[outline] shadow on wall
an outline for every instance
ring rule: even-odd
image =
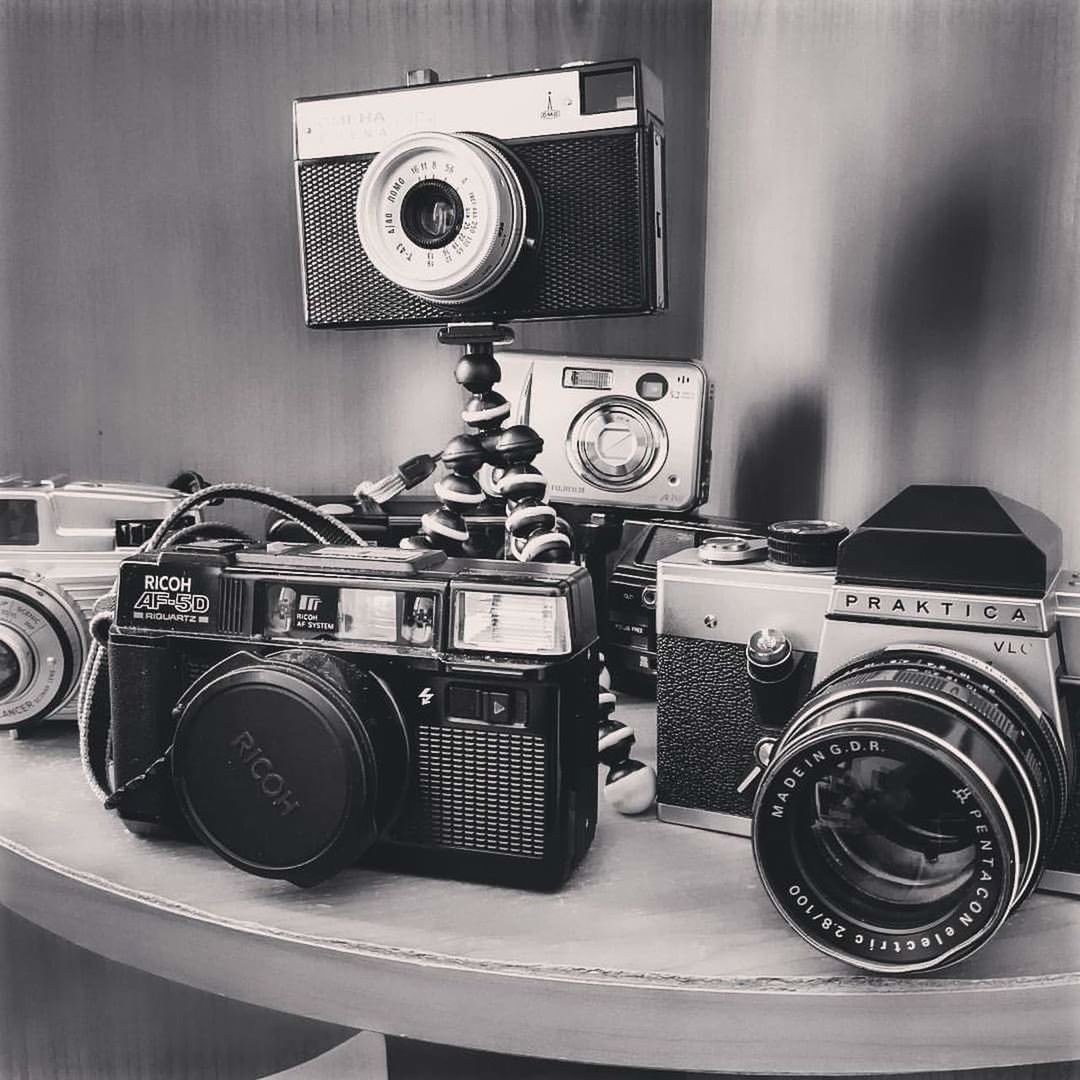
[[[980,462],[978,425],[988,419],[984,409],[1003,406],[982,397],[987,379],[996,369],[1020,363],[1034,331],[1035,235],[1038,192],[1032,131],[1019,130],[946,163],[936,183],[921,183],[916,198],[902,199],[897,218],[887,229],[897,242],[883,244],[873,305],[871,352],[878,360],[888,411],[879,445],[883,463],[899,486],[937,468],[962,477],[977,476]]]
[[[813,518],[821,515],[826,423],[824,401],[820,387],[814,384],[792,389],[782,396],[778,395],[748,412],[740,426],[735,469],[734,514],[737,519],[766,523],[780,519]]]

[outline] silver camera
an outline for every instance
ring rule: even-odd
[[[176,490],[151,485],[71,482],[60,477],[33,484],[13,476],[0,478],[0,729],[23,730],[48,717],[74,719],[74,694],[88,646],[88,619],[97,600],[112,587],[122,559],[144,542],[184,496]]]
[[[1080,578],[1061,566],[1061,533],[1047,517],[978,486],[913,486],[900,493],[846,538],[833,523],[792,522],[770,527],[770,537],[717,539],[659,562],[658,814],[666,820],[752,835],[758,872],[773,903],[792,928],[823,952],[873,972],[902,973],[932,970],[965,958],[982,946],[1039,882],[1051,890],[1080,893],[1080,793],[1074,769],[1080,730],[1075,698],[1080,676]]]
[[[712,391],[704,370],[692,361],[568,356],[530,352],[503,352],[497,355],[502,373],[500,389],[511,404],[513,423],[528,423],[544,438],[544,450],[534,461],[548,479],[547,495],[551,502],[681,512],[702,504],[708,496]]]

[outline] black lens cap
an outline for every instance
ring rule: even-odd
[[[275,664],[249,654],[239,654],[205,673],[182,700],[172,756],[173,781],[182,810],[196,835],[235,866],[259,876],[285,879],[300,885],[314,885],[358,860],[378,836],[373,809],[376,794],[374,769],[361,744],[362,730],[348,699],[319,675],[291,665]]]
[[[847,528],[836,522],[812,519],[775,522],[768,527],[768,558],[773,563],[796,569],[826,569],[836,566],[839,545],[848,533]]]

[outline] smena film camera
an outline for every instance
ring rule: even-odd
[[[352,328],[646,314],[665,307],[663,89],[640,60],[571,65],[559,69],[300,99],[294,105],[295,168],[306,323],[315,328]]]
[[[118,603],[108,642],[113,800],[128,827],[137,832],[190,832],[235,865],[252,873],[312,886],[357,860],[421,872],[543,889],[560,885],[591,844],[596,818],[597,646],[594,608],[588,574],[576,567],[453,559],[433,550],[206,541],[133,556],[121,568]]]
[[[95,603],[111,587],[123,558],[145,541],[182,498],[178,490],[141,484],[69,482],[59,477],[33,484],[16,477],[0,478],[0,729],[25,730],[47,717],[74,720],[74,694],[88,646],[87,621]]]
[[[504,351],[498,357],[503,376],[501,388],[512,407],[512,422],[528,424],[545,435],[545,448],[534,461],[548,479],[548,498],[556,503],[675,512],[691,510],[708,497],[712,392],[704,370],[692,361],[587,357]]]
[[[1067,707],[1080,673],[1080,578],[1061,567],[1061,532],[1043,515],[980,487],[910,486],[842,542],[835,571],[820,568],[836,538],[824,522],[807,532],[808,567],[760,560],[767,542],[741,539],[675,554],[659,565],[658,777],[662,819],[753,835],[754,857],[767,892],[787,923],[820,950],[870,971],[922,972],[960,960],[980,947],[1041,880],[1043,888],[1080,893],[1080,799],[1073,769],[1079,725]]]

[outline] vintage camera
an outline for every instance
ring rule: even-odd
[[[14,476],[0,479],[0,729],[25,730],[47,717],[74,719],[74,695],[88,644],[86,624],[95,603],[112,586],[122,559],[146,540],[183,497],[175,490],[151,485],[73,482],[60,477],[34,484]]]
[[[588,573],[576,567],[453,559],[431,550],[289,544],[252,547],[230,542],[208,541],[131,557],[122,565],[117,609],[108,644],[114,803],[132,831],[190,832],[235,865],[254,874],[312,886],[359,859],[415,871],[548,890],[563,882],[591,843],[596,821],[596,622]],[[171,771],[152,767],[168,758]]]
[[[546,446],[534,462],[548,478],[547,498],[556,503],[678,512],[693,509],[708,498],[712,392],[703,368],[690,361],[582,357],[523,352],[501,352],[498,357],[503,378],[499,388],[512,405],[512,422],[529,424],[543,437]]]
[[[606,663],[617,683],[639,692],[654,693],[657,661],[656,625],[657,589],[657,565],[659,560],[684,549],[693,548],[718,535],[748,537],[761,535],[760,528],[744,523],[720,519],[652,519],[632,518],[622,522],[622,537],[607,578],[606,616],[601,622],[601,635]]]
[[[895,497],[841,544],[835,573],[821,567],[837,537],[823,524],[807,531],[809,554],[788,543],[779,553],[751,543],[747,556],[772,555],[764,561],[702,561],[707,546],[670,557],[659,565],[658,777],[662,819],[752,835],[755,859],[767,892],[789,925],[822,951],[874,972],[922,972],[964,959],[982,945],[1041,879],[1043,888],[1080,893],[1080,802],[1073,768],[1079,725],[1066,707],[1080,672],[1080,578],[1061,567],[1061,534],[1048,518],[980,487],[912,486]]]
[[[645,314],[665,307],[664,142],[662,88],[639,60],[572,65],[552,70],[301,99],[294,103],[295,162],[305,319],[314,328],[351,328]]]

